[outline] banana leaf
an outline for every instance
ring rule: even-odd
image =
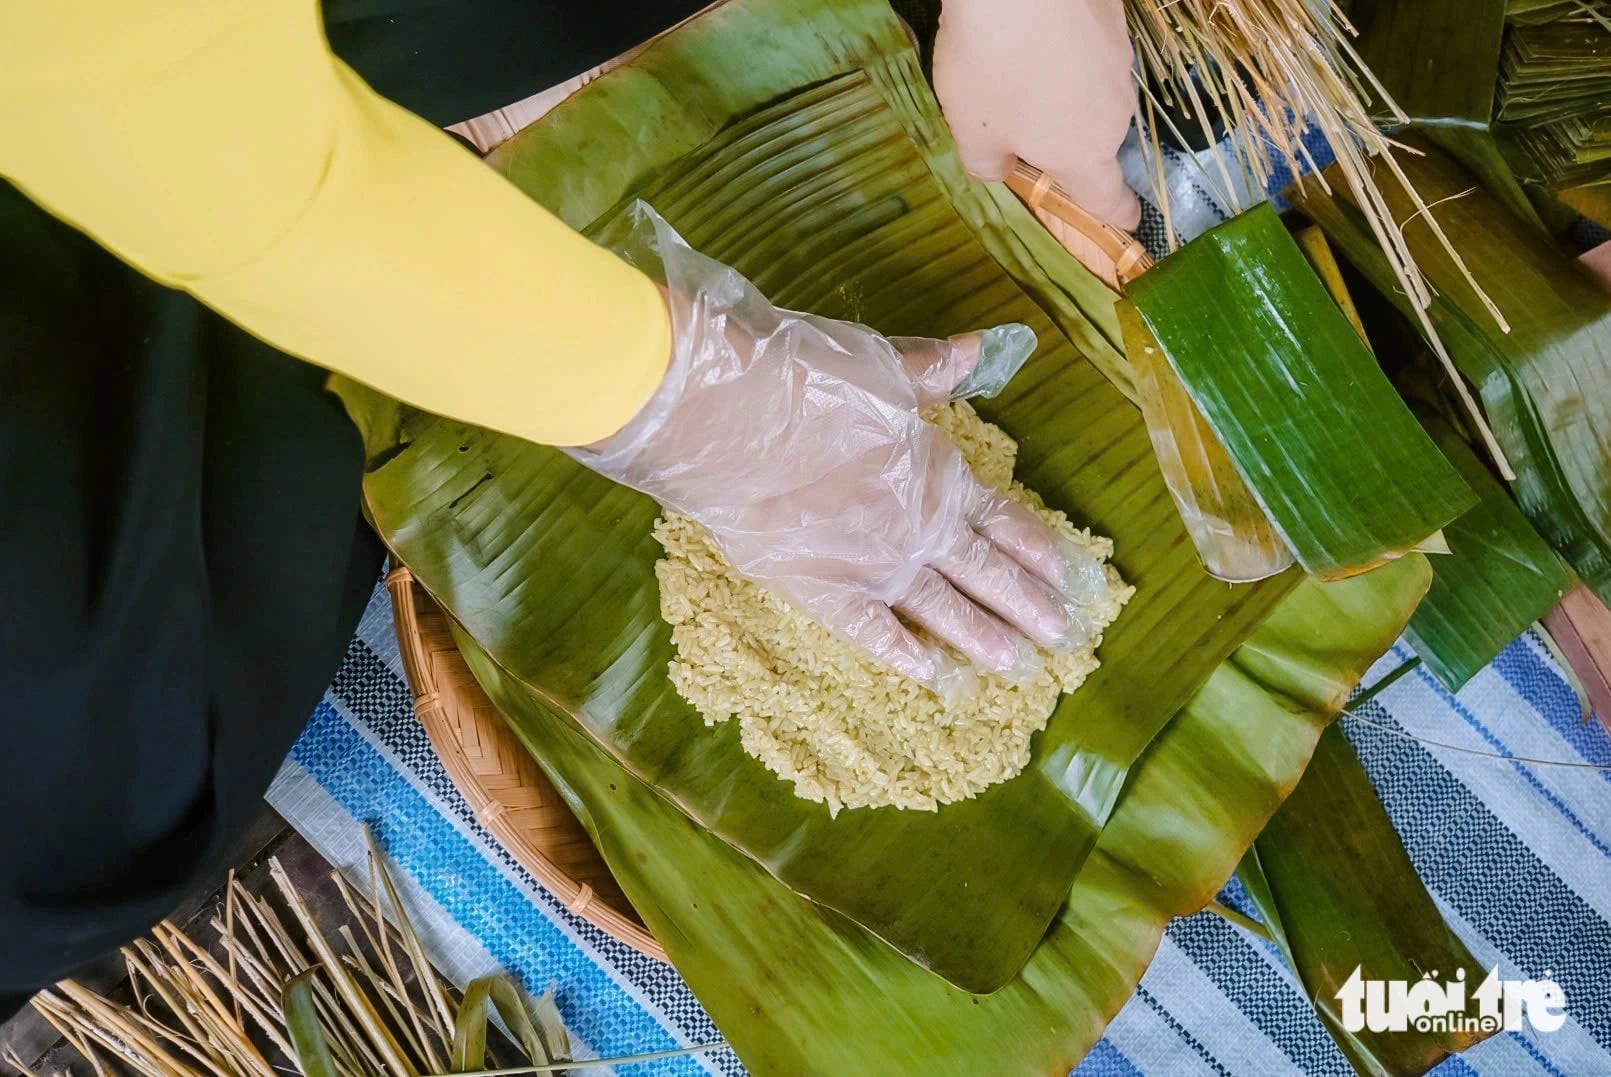
[[[1102,323],[1113,321],[1111,296],[1005,192],[992,192],[964,176],[904,31],[882,0],[735,0],[693,21],[575,96],[497,156],[514,183],[592,235],[605,237],[629,199],[646,198],[694,245],[744,271],[781,304],[863,321],[887,333],[941,335],[1011,320],[1030,324],[1043,344],[1004,394],[978,410],[1019,440],[1018,476],[1053,506],[1115,540],[1117,567],[1139,591],[1101,645],[1102,666],[1076,695],[1063,697],[1022,776],[936,813],[852,809],[832,818],[824,805],[804,801],[741,749],[736,722],[708,729],[668,682],[671,632],[658,613],[652,501],[591,474],[559,452],[397,406],[350,382],[337,386],[366,435],[366,507],[379,532],[422,584],[498,662],[687,814],[800,893],[852,919],[949,981],[975,991],[992,991],[1016,975],[1058,911],[1135,763],[1157,733],[1297,581],[1290,575],[1255,587],[1227,588],[1199,568],[1156,466],[1140,416],[1097,366],[1124,367]]]
[[[1417,145],[1423,155],[1401,154],[1398,161],[1428,203],[1440,203],[1430,211],[1461,253],[1473,276],[1506,316],[1511,332],[1502,332],[1432,236],[1427,222],[1410,220],[1414,210],[1396,190],[1384,192],[1395,219],[1402,221],[1412,252],[1436,290],[1428,313],[1460,370],[1477,387],[1490,423],[1518,478],[1512,490],[1527,517],[1600,597],[1611,596],[1611,299],[1580,264],[1509,213],[1492,195],[1472,188],[1469,176],[1431,146]],[[1357,210],[1336,183],[1329,197],[1312,184],[1287,191],[1296,206],[1322,227],[1338,251],[1362,273],[1382,296],[1408,315],[1408,303]]]
[[[1359,32],[1357,48],[1370,70],[1416,130],[1462,162],[1488,189],[1522,219],[1542,230],[1546,227],[1513,170],[1505,151],[1507,135],[1494,124],[1495,98],[1506,24],[1506,0],[1356,0],[1350,14]]]
[[[1264,203],[1207,232],[1132,283],[1127,294],[1162,353],[1271,522],[1305,570],[1332,578],[1358,573],[1415,548],[1476,502],[1473,495],[1424,434],[1377,364],[1375,358],[1269,205]]]
[[[1471,988],[1486,974],[1445,921],[1421,880],[1346,737],[1335,724],[1325,731],[1302,780],[1256,841],[1236,873],[1341,1050],[1361,1075],[1420,1075],[1452,1053],[1462,1051],[1490,1033],[1416,1030],[1350,1033],[1343,1027],[1337,993],[1357,967],[1364,979],[1419,981],[1425,973],[1453,983],[1462,969]]]
[[[1479,504],[1444,531],[1452,556],[1432,558],[1434,578],[1430,591],[1412,619],[1406,637],[1432,673],[1451,691],[1457,691],[1522,633],[1549,612],[1577,584],[1573,572],[1531,525],[1510,495],[1460,435],[1443,420],[1434,416],[1422,420],[1438,447],[1478,495]]]
[[[1233,583],[1262,580],[1290,568],[1294,562],[1291,550],[1235,467],[1231,457],[1163,355],[1161,347],[1131,302],[1119,301],[1120,322],[1127,353],[1133,368],[1140,404],[1158,464],[1204,567],[1213,576]]]
[[[1144,755],[1046,937],[1019,976],[991,996],[974,996],[922,971],[868,932],[799,896],[668,804],[541,696],[504,670],[466,634],[459,637],[471,669],[588,829],[623,888],[750,1072],[767,1075],[1035,1075],[1067,1072],[1100,1036],[1107,1022],[1131,996],[1170,918],[1206,905],[1301,773],[1321,730],[1371,661],[1389,646],[1430,579],[1425,559],[1414,555],[1361,577],[1331,584],[1306,579],[1209,679]]]
[[[1293,553],[1239,472],[1230,455],[1163,354],[1159,344],[1132,303],[1120,299],[1118,309],[1126,353],[1133,369],[1137,395],[1162,473],[1205,568],[1217,578],[1233,582],[1259,581],[1293,565]],[[1363,323],[1343,280],[1341,270],[1320,229],[1311,225],[1293,236],[1306,259],[1361,340],[1369,345]],[[1441,531],[1415,547],[1421,552],[1443,552]]]
[[[1582,5],[1536,10],[1524,20],[1514,16],[1506,41],[1499,91],[1499,118],[1516,125],[1516,165],[1527,179],[1554,188],[1611,178],[1611,15]]]

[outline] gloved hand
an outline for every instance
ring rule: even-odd
[[[882,337],[866,327],[777,309],[738,273],[689,249],[667,223],[639,202],[633,237],[623,255],[666,285],[673,323],[673,356],[663,384],[629,424],[604,443],[571,452],[586,465],[702,523],[737,569],[897,671],[946,695],[964,688],[968,675],[935,641],[946,643],[982,670],[1018,677],[1034,675],[1041,663],[1030,642],[1069,648],[1087,639],[1090,628],[1071,603],[1105,585],[1102,566],[1029,512],[978,483],[953,443],[919,416],[919,408],[960,396],[996,393],[1028,358],[1036,342],[1028,327],[1013,324],[947,341]]]
[[[1139,223],[1140,203],[1124,181],[1115,155],[1126,137],[1136,102],[1132,50],[1122,0],[944,0],[933,58],[933,81],[965,167],[976,177],[995,182],[1006,178],[1016,156],[1048,173],[1086,212],[1129,231]]]

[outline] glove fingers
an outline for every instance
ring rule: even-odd
[[[949,401],[958,386],[968,379],[981,357],[979,334],[965,334],[945,340],[921,337],[890,337],[889,342],[899,353],[903,367],[916,392],[920,408],[929,408]]]
[[[1086,641],[1089,627],[1067,599],[981,535],[968,530],[946,554],[931,564],[965,594],[1006,621],[1011,626],[1040,645],[1065,651]]]
[[[1064,598],[1078,605],[1091,605],[1105,593],[1107,586],[1105,570],[1097,557],[1056,532],[1026,507],[979,486],[970,501],[967,515],[974,529],[1015,562],[1052,587]]]
[[[1038,342],[1032,329],[1020,323],[1007,323],[968,336],[977,336],[979,357],[968,375],[952,392],[951,399],[965,399],[978,396],[989,398],[998,395],[1033,355]]]
[[[839,603],[832,612],[815,611],[826,627],[850,640],[878,661],[906,677],[934,691],[949,703],[976,690],[977,681],[970,671],[937,646],[922,640],[902,624],[888,606],[875,600],[858,596]]]
[[[1044,668],[1040,657],[1030,642],[964,596],[936,571],[926,569],[920,572],[911,589],[896,607],[900,613],[938,639],[954,648],[978,668],[1014,681],[1032,680]]]
[[[917,337],[890,338],[917,393],[920,406],[926,408],[952,400],[996,396],[1034,353],[1037,341],[1033,330],[1019,323],[1008,323],[990,329],[958,335],[945,340]]]

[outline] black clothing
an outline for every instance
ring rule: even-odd
[[[20,1007],[32,991],[148,929],[212,872],[235,834],[250,823],[268,783],[336,669],[380,569],[381,548],[360,517],[361,445],[338,402],[323,390],[324,373],[262,344],[190,298],[149,281],[0,181],[0,644],[0,733],[10,765],[0,789],[0,1021]],[[332,44],[377,89],[440,125],[469,118],[571,77],[692,14],[702,2],[584,4],[531,0],[327,0],[326,21]]]

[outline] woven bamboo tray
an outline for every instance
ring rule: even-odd
[[[405,567],[397,567],[387,577],[401,653],[419,717],[444,766],[484,826],[513,857],[575,914],[644,954],[666,961],[665,952],[644,926],[577,819],[481,690],[453,642],[448,619]],[[1153,263],[1134,239],[1083,212],[1039,171],[1021,162],[1007,182],[1059,241],[1116,291]]]
[[[665,961],[665,952],[645,927],[572,812],[479,687],[452,638],[448,618],[404,567],[397,567],[386,576],[402,658],[419,718],[444,766],[482,824],[522,866],[573,913],[644,954]]]

